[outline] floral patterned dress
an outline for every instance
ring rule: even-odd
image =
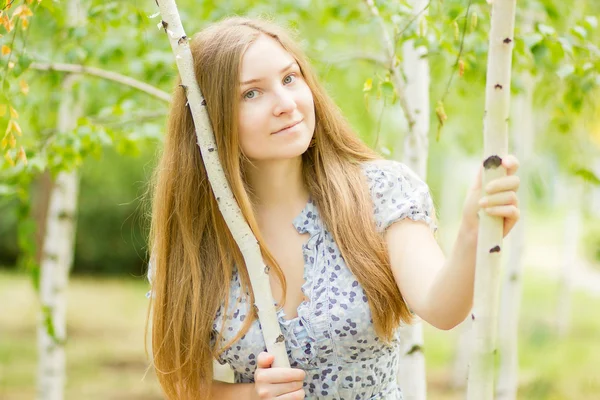
[[[301,368],[307,372],[304,384],[307,399],[364,400],[402,400],[402,393],[397,383],[399,337],[397,332],[391,346],[383,343],[376,336],[364,290],[346,265],[331,234],[322,222],[316,205],[310,200],[292,223],[300,234],[309,233],[310,237],[303,249],[305,263],[303,291],[306,300],[299,305],[297,318],[287,320],[282,309],[278,313],[279,323],[285,339],[289,360],[293,368]],[[437,230],[433,217],[433,205],[428,186],[404,164],[389,159],[365,162],[361,167],[367,178],[374,206],[374,215],[377,227],[381,233],[394,222],[407,217],[417,221],[425,221],[433,231]],[[217,361],[231,365],[237,383],[252,383],[259,352],[266,351],[260,323],[257,319],[245,335],[222,354]],[[248,311],[246,300],[236,301],[243,296],[238,273],[234,270],[231,285],[228,318],[224,320],[223,303],[214,321],[213,338],[225,323],[224,342],[233,338],[241,327]]]

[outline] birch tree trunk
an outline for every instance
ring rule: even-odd
[[[414,40],[403,42],[403,68],[406,81],[405,93],[410,115],[414,116],[414,124],[405,137],[403,162],[424,180],[426,180],[427,170],[428,142],[430,106],[429,91],[430,77],[426,46],[414,47]],[[425,400],[427,391],[425,361],[423,350],[423,322],[416,317],[412,325],[401,325],[399,332],[401,345],[399,359],[398,382],[405,400]],[[425,8],[428,2],[423,0],[409,0],[415,14]]]
[[[41,310],[38,325],[38,391],[37,398],[41,400],[60,400],[64,398],[65,372],[65,357],[64,346],[66,338],[66,295],[69,272],[73,261],[78,189],[78,175],[77,171],[59,173],[51,190],[40,267],[40,286],[39,291]],[[62,89],[62,96],[59,112],[58,130],[62,132],[74,129],[78,111],[74,104],[73,85],[78,77],[69,75],[64,78]]]
[[[185,92],[188,100],[194,123],[198,142],[211,186],[219,203],[219,208],[244,258],[247,267],[264,338],[268,352],[274,355],[273,367],[290,367],[285,346],[285,341],[280,329],[270,285],[268,271],[264,264],[258,243],[242,214],[240,209],[234,198],[219,161],[214,137],[206,109],[204,100],[195,77],[193,60],[189,45],[189,40],[184,31],[176,4],[174,0],[157,0],[162,19],[161,23],[167,35],[172,48]]]
[[[38,323],[38,377],[37,400],[63,400],[66,379],[65,360],[67,289],[69,271],[73,261],[79,179],[77,171],[59,172],[50,192],[40,265],[40,279],[39,294],[41,310]],[[81,98],[76,101],[73,88],[79,76],[69,75],[63,79],[61,101],[58,112],[58,132],[66,132],[75,129],[77,119],[81,112]],[[67,5],[68,26],[73,27],[85,23],[85,16],[79,0],[71,0]]]
[[[479,160],[471,159],[465,159],[464,155],[455,155],[456,159],[452,159],[446,153],[445,160],[445,170],[452,170],[452,173],[443,181],[442,194],[440,205],[441,219],[444,223],[442,230],[442,240],[444,252],[447,254],[451,251],[458,234],[458,228],[449,231],[447,227],[450,226],[454,227],[459,225],[462,208],[465,200],[465,196],[460,196],[456,193],[467,194],[468,187],[464,177],[472,173],[473,170],[479,166]],[[450,386],[454,389],[465,389],[468,375],[468,368],[472,347],[472,320],[468,317],[458,326],[454,328],[458,333],[457,343],[455,347],[455,351]]]
[[[496,342],[496,330],[498,313],[503,229],[503,218],[493,217],[481,211],[480,215],[476,262],[474,304],[472,315],[474,340],[468,380],[467,400],[484,400],[493,399],[494,389]],[[507,154],[508,148],[507,138],[510,103],[511,73],[516,0],[493,0],[491,14],[491,26],[486,83],[486,108],[484,120],[484,155],[482,189],[492,180],[505,175],[505,170],[501,166],[501,158]]]
[[[518,339],[519,313],[522,294],[522,282],[523,256],[526,244],[525,239],[525,229],[527,218],[528,190],[522,190],[518,192],[520,208],[520,220],[511,233],[509,255],[505,264],[498,329],[498,347],[501,355],[496,393],[496,400],[516,400],[518,384]],[[522,161],[519,170],[522,181],[522,187],[528,188],[528,167],[527,162],[530,158],[532,152],[534,135],[533,104],[533,80],[528,74],[524,74],[525,92],[516,98],[513,110],[515,117],[511,129],[513,134],[515,154]]]

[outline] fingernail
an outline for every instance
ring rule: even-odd
[[[482,206],[483,206],[487,204],[487,199],[485,198],[481,198],[479,201],[479,205]]]

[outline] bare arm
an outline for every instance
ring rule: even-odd
[[[491,216],[504,218],[504,237],[508,234],[519,219],[518,199],[516,193],[519,186],[519,179],[515,174],[519,166],[518,160],[514,156],[508,155],[502,159],[502,165],[507,171],[507,176],[491,180],[482,191],[481,184],[482,166],[469,192],[463,208],[463,216],[457,239],[450,255],[446,260],[429,227],[421,221],[417,222],[407,219],[396,222],[387,229],[385,236],[389,251],[391,266],[396,282],[407,303],[417,315],[439,329],[451,329],[463,321],[471,310],[473,301],[478,229],[478,212],[482,209]]]
[[[429,227],[424,223],[405,219],[390,226],[386,232],[392,270],[397,284],[409,307],[421,318],[439,329],[451,329],[464,320],[472,306],[476,247],[476,233],[461,226],[454,249],[447,260],[436,241]]]
[[[253,383],[228,383],[216,380],[213,380],[213,382],[210,399],[219,400],[237,400],[242,399],[253,400],[257,398]]]

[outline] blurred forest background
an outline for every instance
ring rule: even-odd
[[[62,130],[58,121],[67,65],[86,66],[119,73],[170,94],[177,72],[172,54],[153,1],[80,1],[78,24],[64,2],[42,1],[15,2],[11,9],[27,4],[34,15],[14,19],[2,37],[2,87],[0,117],[0,129],[7,127],[0,166],[0,399],[30,399],[36,395],[36,327],[39,304],[37,298],[36,228],[41,224],[36,205],[47,196],[49,177],[64,171],[78,171],[80,178],[74,260],[68,292],[67,333],[67,399],[159,399],[161,393],[144,353],[144,324],[147,308],[145,272],[148,259],[147,244],[149,180],[161,146],[168,103],[164,100],[89,71],[78,75],[71,88],[74,99],[69,110],[80,115],[73,129]],[[513,66],[513,100],[529,94],[533,130],[526,158],[522,157],[525,237],[523,244],[524,285],[520,319],[519,399],[600,399],[600,159],[600,35],[598,24],[600,5],[597,1],[519,0]],[[431,72],[431,122],[427,177],[439,215],[439,243],[448,252],[455,235],[464,197],[481,159],[489,10],[486,0],[447,0],[428,3],[427,12],[414,17],[414,11],[401,0],[376,2],[398,46],[410,39],[427,46]],[[390,78],[380,60],[385,54],[380,30],[362,1],[285,0],[275,1],[230,0],[226,1],[178,0],[178,7],[188,36],[226,15],[268,15],[295,31],[328,90],[363,140],[387,157],[401,160],[406,123]],[[429,399],[463,399],[460,368],[456,360],[461,327],[442,333],[426,326],[425,343]],[[511,119],[511,153],[525,132]],[[18,121],[20,136],[11,121]]]

